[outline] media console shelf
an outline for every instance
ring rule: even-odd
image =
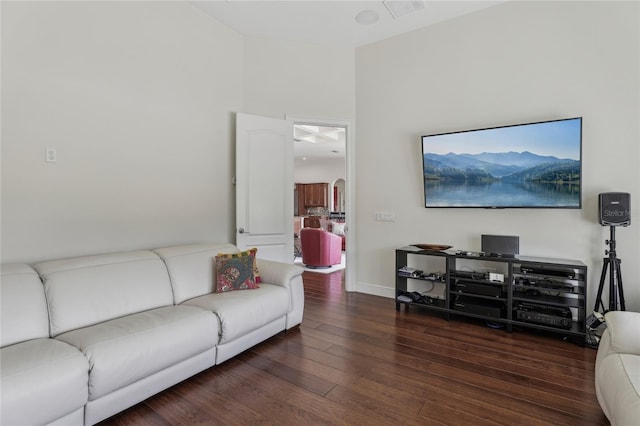
[[[536,329],[557,333],[570,339],[581,345],[585,345],[586,333],[586,298],[587,266],[580,261],[522,256],[504,257],[449,250],[445,251],[422,250],[413,246],[396,249],[396,310],[400,310],[401,304],[444,313],[447,319],[454,315],[483,319],[496,327],[504,327],[509,333],[514,329]],[[398,296],[409,297],[404,301],[398,300]]]

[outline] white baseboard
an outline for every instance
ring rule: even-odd
[[[358,292],[394,299],[395,297],[395,289],[393,288],[377,285],[360,282],[356,282],[356,291]]]

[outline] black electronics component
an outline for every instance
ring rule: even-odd
[[[410,297],[412,300],[412,301],[416,303],[419,302],[422,297],[422,296],[419,292],[415,291],[411,292],[406,293],[406,295]]]
[[[413,278],[417,278],[422,276],[423,272],[423,271],[418,269],[406,266],[402,267],[398,269],[398,274],[402,276]]]
[[[416,291],[409,292],[403,292],[396,298],[398,302],[409,303],[416,303],[429,305],[434,303],[434,299],[428,296],[422,294]]]
[[[630,226],[630,213],[631,209],[630,204],[630,193],[614,192],[604,193],[599,194],[599,220],[601,225],[606,226]]]
[[[479,299],[466,296],[457,296],[453,304],[453,309],[459,311],[484,316],[495,318],[503,318],[504,304],[502,303],[489,300]]]
[[[432,272],[430,273],[426,273],[422,274],[421,278],[428,280],[441,282],[445,282],[446,278],[446,274],[444,273],[436,272]]]
[[[586,325],[589,329],[594,330],[596,329],[605,322],[605,320],[604,315],[596,311],[594,311],[586,320]]]
[[[485,274],[479,272],[463,270],[457,270],[453,273],[455,277],[473,279],[485,279]]]
[[[454,290],[463,293],[480,295],[498,298],[502,296],[502,289],[500,285],[483,284],[481,283],[468,282],[461,280],[455,282],[454,286]]]
[[[514,255],[519,253],[519,236],[493,235],[487,235],[483,234],[481,237],[481,247],[483,252],[493,254],[498,256],[509,255]]]
[[[529,267],[521,266],[520,270],[522,274],[530,274],[541,275],[554,276],[573,279],[575,276],[575,271],[568,269],[559,269],[543,268]]]
[[[531,278],[516,277],[514,280],[514,287],[516,288],[521,286],[524,287],[538,287],[544,289],[555,290],[569,292],[573,292],[574,288],[571,284],[550,280],[545,278],[538,280]]]
[[[520,302],[516,305],[515,314],[516,319],[520,321],[544,325],[557,328],[570,329],[572,325],[572,317],[571,310],[566,307],[557,307],[525,302]]]
[[[480,257],[485,255],[485,253],[483,252],[478,252],[464,251],[461,251],[457,252],[458,255],[474,257]]]

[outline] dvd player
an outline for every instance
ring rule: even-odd
[[[502,286],[498,285],[485,284],[458,280],[454,285],[454,289],[458,292],[493,297],[497,298],[502,296]]]
[[[521,266],[520,271],[524,274],[530,274],[541,275],[554,276],[573,279],[575,276],[575,271],[568,269],[559,270],[561,269],[542,268],[530,267]]]

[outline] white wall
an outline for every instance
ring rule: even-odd
[[[282,118],[286,115],[311,119],[328,120],[352,120],[355,116],[355,93],[354,84],[355,66],[353,49],[337,46],[325,46],[306,43],[275,41],[250,37],[245,40],[245,56],[243,109],[248,113]]]
[[[640,311],[640,180],[639,164],[640,112],[639,2],[511,2],[356,50],[357,164],[357,277],[359,290],[392,297],[394,282],[394,248],[413,243],[449,244],[459,249],[480,250],[480,234],[520,235],[520,253],[535,256],[558,257],[582,260],[589,266],[589,307],[594,304],[609,229],[597,223],[597,194],[616,191],[632,193],[632,226],[617,229],[618,255],[622,260],[627,309]],[[583,208],[579,210],[542,210],[424,209],[422,194],[420,136],[426,134],[577,116],[583,116]],[[395,223],[373,221],[375,211],[395,211]]]
[[[32,261],[108,251],[144,248],[195,241],[230,241],[233,236],[232,148],[233,114],[242,104],[243,38],[185,2],[2,2],[2,262]],[[46,146],[57,149],[58,163],[44,163]]]

